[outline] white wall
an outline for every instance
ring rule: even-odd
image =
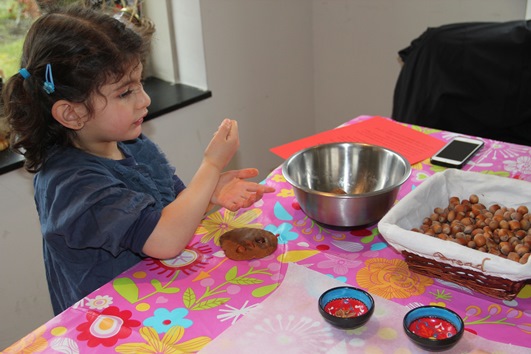
[[[223,117],[232,117],[239,121],[241,149],[231,167],[255,166],[261,170],[260,180],[283,161],[267,150],[272,147],[332,127],[361,114],[390,115],[394,83],[398,75],[397,51],[405,47],[429,26],[462,21],[501,21],[525,18],[526,0],[311,0],[200,0],[208,88],[212,90],[214,97],[146,123],[144,131],[162,147],[185,181],[191,178],[202,156],[202,152]],[[33,200],[30,176],[20,170],[0,175],[0,192],[4,202],[0,204],[0,350],[46,321],[52,316],[43,270],[39,229]]]
[[[293,139],[293,131],[303,136],[314,132],[313,108],[312,7],[308,0],[282,1],[200,1],[207,72],[207,84],[213,95],[207,100],[147,123],[145,132],[159,143],[170,159],[177,167],[181,178],[187,181],[191,178],[213,133],[223,118],[228,117],[239,120],[241,148],[230,167],[255,166],[261,169],[261,178],[283,161],[267,150],[272,147]]]
[[[526,11],[526,0],[509,1],[499,0],[410,0],[404,1],[390,0],[315,0],[313,9],[314,29],[314,49],[315,115],[316,127],[318,131],[329,129],[338,125],[348,119],[362,114],[381,115],[391,115],[394,85],[400,69],[397,59],[397,52],[405,47],[429,27],[435,27],[446,23],[476,21],[502,21],[523,19]]]

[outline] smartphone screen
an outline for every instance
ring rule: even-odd
[[[481,140],[462,137],[456,137],[447,144],[431,158],[431,163],[447,167],[453,167],[460,168],[485,144]]]

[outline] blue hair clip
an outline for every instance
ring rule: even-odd
[[[25,68],[21,68],[19,71],[20,75],[25,79],[26,79],[31,76],[31,75],[27,69]]]
[[[55,89],[51,66],[51,64],[47,64],[46,67],[45,77],[45,81],[43,87],[44,91],[48,94],[54,93]]]

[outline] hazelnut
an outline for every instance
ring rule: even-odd
[[[511,251],[512,253],[513,249],[509,243],[510,242],[500,242],[499,247],[500,252],[505,255],[508,255]]]
[[[495,220],[496,219],[491,219],[491,220],[488,224],[489,228],[492,230],[494,230],[498,228],[499,226],[499,221]]]
[[[479,197],[475,194],[471,194],[468,199],[461,200],[456,196],[450,197],[447,207],[435,207],[432,214],[422,220],[422,224],[417,228],[412,228],[411,230],[441,239],[451,241],[479,251],[497,255],[524,264],[530,256],[531,242],[531,214],[526,206],[520,206],[516,208],[510,208],[496,204],[487,207],[479,201]]]
[[[475,228],[473,225],[469,225],[465,226],[465,227],[463,231],[466,234],[471,234],[472,232]]]
[[[511,260],[518,262],[520,261],[521,257],[515,252],[510,252],[507,256],[508,259]]]
[[[523,216],[521,213],[517,212],[513,212],[512,214],[511,212],[511,219],[514,220],[518,221],[522,220]]]
[[[499,227],[502,229],[509,229],[509,224],[507,220],[503,219],[499,222]]]
[[[479,247],[483,247],[486,243],[486,239],[484,235],[482,234],[476,234],[473,239],[477,246]]]
[[[520,222],[514,219],[510,221],[509,220],[508,225],[510,230],[516,230],[520,229]]]
[[[449,198],[449,203],[452,204],[460,204],[460,199],[458,197],[454,196],[453,196]]]
[[[450,210],[447,215],[447,219],[450,223],[455,219],[456,215],[456,214],[455,210]]]
[[[487,209],[491,212],[494,213],[501,208],[500,207],[498,204],[494,204],[492,205]]]
[[[438,234],[442,233],[442,225],[439,223],[436,224],[432,225],[432,226],[431,230],[432,229],[434,233]]]
[[[473,225],[472,219],[470,217],[466,217],[461,220],[461,223],[466,226],[469,225]]]
[[[529,212],[527,207],[522,205],[517,208],[517,212],[523,215],[528,213]]]
[[[518,254],[518,255],[522,257],[525,254],[530,252],[530,250],[529,246],[521,244],[519,244],[515,246],[514,249]]]

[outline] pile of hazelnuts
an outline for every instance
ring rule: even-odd
[[[441,239],[451,241],[477,250],[506,258],[524,264],[529,260],[531,247],[531,214],[526,206],[520,206],[516,208],[508,208],[494,203],[488,207],[480,203],[477,195],[473,194],[467,200],[454,196],[450,197],[448,206],[444,208],[438,206],[429,217],[424,218],[419,228],[415,228],[411,230]]]

